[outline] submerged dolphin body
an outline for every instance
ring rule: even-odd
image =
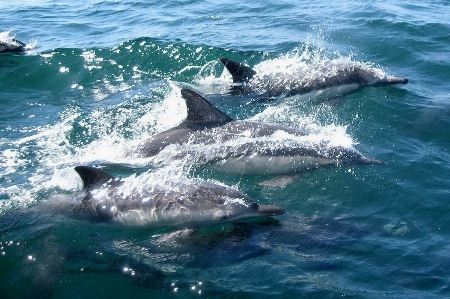
[[[205,182],[199,182],[187,184],[178,182],[172,186],[151,184],[145,187],[139,186],[138,190],[131,190],[126,188],[125,183],[96,168],[84,166],[78,166],[74,168],[83,181],[83,188],[86,193],[81,203],[72,211],[79,212],[91,219],[103,221],[112,221],[135,226],[176,226],[192,224],[212,224],[249,218],[275,216],[284,214],[284,209],[274,206],[259,205],[253,199],[233,188]]]
[[[18,52],[25,51],[26,47],[26,44],[18,40],[14,39],[12,39],[11,42],[1,41],[0,42],[0,53],[14,52]]]
[[[143,142],[137,151],[141,157],[149,157],[156,156],[168,146],[178,146],[184,155],[188,157],[190,161],[198,164],[212,166],[220,171],[239,174],[274,175],[289,175],[296,174],[321,167],[346,164],[379,164],[383,162],[377,160],[366,158],[351,147],[335,146],[311,139],[304,142],[302,138],[309,138],[308,134],[297,129],[274,124],[235,120],[215,107],[200,95],[190,89],[182,89],[181,93],[186,102],[187,110],[187,117],[180,125],[156,135]]]
[[[362,64],[354,63],[345,63],[337,61],[331,61],[326,65],[320,67],[319,71],[295,75],[291,74],[286,75],[280,74],[259,77],[256,71],[243,64],[227,58],[220,59],[232,76],[235,85],[233,89],[241,92],[251,90],[251,91],[261,93],[265,99],[275,99],[298,95],[304,95],[315,92],[317,97],[324,97],[329,100],[340,98],[360,90],[365,87],[371,86],[374,87],[409,83],[406,78],[387,76],[376,70]]]

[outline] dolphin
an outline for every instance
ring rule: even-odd
[[[0,33],[0,53],[17,52],[25,51],[27,46],[26,44],[16,39],[9,36],[9,32],[2,32],[4,33]]]
[[[314,97],[320,98],[333,99],[341,98],[348,95],[370,86],[375,87],[392,85],[397,84],[408,84],[408,79],[400,77],[387,76],[379,70],[367,66],[360,63],[344,63],[338,60],[329,61],[328,63],[320,67],[318,71],[303,72],[296,75],[290,74],[284,75],[278,73],[274,75],[258,76],[256,71],[245,65],[227,58],[220,58],[221,61],[232,76],[234,85],[232,90],[238,92],[245,92],[249,91],[261,93],[264,99],[269,100],[277,99],[291,96],[315,93]]]
[[[141,143],[136,151],[140,157],[154,157],[167,148],[171,150],[173,146],[178,146],[182,155],[186,156],[188,160],[201,165],[211,166],[220,171],[238,174],[273,175],[292,175],[322,167],[349,164],[380,164],[384,162],[365,157],[353,148],[324,144],[320,141],[314,141],[314,138],[302,143],[302,138],[309,138],[308,132],[304,132],[298,129],[275,124],[236,120],[218,109],[196,92],[188,89],[182,89],[181,93],[186,102],[187,110],[187,117],[182,123],[175,127],[155,135]]]
[[[84,196],[79,205],[72,209],[73,212],[80,213],[86,218],[99,221],[116,222],[131,226],[170,226],[193,225],[203,225],[240,220],[250,218],[275,216],[285,214],[284,209],[276,206],[260,205],[252,199],[238,190],[228,187],[203,181],[188,184],[180,182],[168,186],[153,184],[148,184],[139,187],[137,191],[127,186],[125,182],[96,168],[85,166],[76,166],[75,170],[81,178],[83,183]]]

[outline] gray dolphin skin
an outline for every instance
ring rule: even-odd
[[[251,198],[239,191],[230,187],[205,182],[187,183],[176,182],[173,186],[165,186],[150,184],[139,188],[139,192],[122,190],[124,186],[124,182],[96,168],[85,166],[76,166],[75,170],[81,177],[85,194],[81,203],[72,211],[90,219],[100,221],[117,222],[121,224],[133,226],[150,226],[155,227],[162,226],[205,225],[251,218],[276,216],[286,213],[282,207],[259,205]]]
[[[181,93],[186,102],[187,110],[187,117],[181,124],[171,129],[155,135],[142,143],[137,150],[138,154],[142,157],[150,157],[156,155],[170,145],[176,145],[180,146],[185,155],[194,163],[210,166],[220,171],[239,174],[274,175],[290,175],[316,169],[322,167],[349,164],[382,164],[383,162],[365,157],[352,148],[337,146],[323,146],[319,143],[312,145],[307,143],[291,142],[297,138],[308,134],[300,130],[275,124],[235,120],[215,107],[200,95],[190,89],[182,89]],[[276,136],[290,136],[292,139],[285,140]]]
[[[2,41],[0,39],[0,53],[17,52],[25,51],[26,49],[26,44],[16,39],[12,38],[11,40],[7,41],[8,40]]]
[[[340,98],[360,90],[360,89],[370,86],[375,87],[392,85],[397,84],[408,84],[408,79],[399,77],[385,76],[378,73],[373,69],[361,64],[334,64],[329,66],[329,69],[324,69],[330,73],[328,74],[321,73],[315,77],[302,78],[291,75],[285,75],[267,76],[259,77],[256,71],[243,64],[227,58],[220,59],[232,76],[235,91],[247,91],[260,92],[267,99],[274,99],[298,95],[304,95],[313,92],[327,92],[330,99],[335,98]]]

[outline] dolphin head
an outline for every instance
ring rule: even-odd
[[[238,220],[253,218],[274,216],[281,215],[285,213],[284,209],[276,206],[260,205],[247,195],[233,188],[208,182],[200,182],[202,183],[189,185],[181,185],[181,189],[170,194],[166,194],[169,198],[167,207],[170,205],[170,211],[167,209],[168,213],[178,214],[177,209],[184,211],[182,213],[189,213],[188,219],[193,222],[207,224],[226,222],[230,222]],[[164,207],[166,204],[164,200]]]
[[[221,209],[219,213],[221,221],[232,221],[251,218],[274,216],[281,215],[285,213],[284,209],[276,206],[260,205],[248,196],[237,190],[230,188],[213,186],[209,185],[210,186],[204,186],[208,193],[210,193],[208,200],[215,205]]]
[[[375,87],[392,85],[397,84],[408,84],[408,79],[401,77],[390,76],[386,76],[380,69],[356,66],[353,71],[354,80],[362,85]],[[350,71],[349,74],[353,74]]]

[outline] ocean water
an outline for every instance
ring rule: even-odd
[[[450,297],[450,140],[449,136],[450,120],[450,7],[447,1],[299,1],[266,1],[255,3],[228,1],[76,1],[26,0],[19,3],[0,2],[0,30],[30,45],[26,53],[0,54],[0,293],[2,298],[133,298],[138,297],[165,298],[442,298]],[[326,142],[354,148],[366,156],[387,162],[383,165],[351,165],[321,169],[303,174],[300,179],[284,187],[270,187],[258,185],[269,177],[254,175],[232,175],[168,162],[165,155],[156,159],[140,159],[126,154],[146,138],[179,124],[187,114],[180,91],[183,86],[195,89],[232,117],[274,123],[311,131],[316,142]],[[287,214],[272,219],[208,226],[196,231],[185,228],[131,228],[74,219],[64,213],[42,208],[52,198],[70,201],[79,196],[82,184],[72,167],[79,165],[95,166],[124,179],[173,181],[206,180],[235,187],[260,203],[284,207]],[[256,103],[250,95],[230,95],[231,78],[218,59],[224,56],[247,64],[260,72],[287,73],[300,66],[305,73],[324,62],[337,60],[364,64],[388,74],[409,78],[408,85],[364,89],[332,104],[295,98]]]

